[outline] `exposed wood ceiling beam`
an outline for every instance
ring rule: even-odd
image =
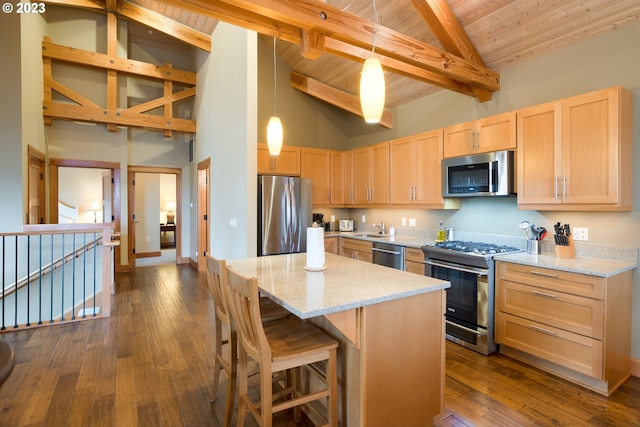
[[[48,58],[105,69],[110,69],[115,71],[144,76],[161,80],[169,80],[176,83],[191,85],[196,85],[196,75],[195,73],[166,66],[160,66],[126,58],[112,57],[107,54],[88,51],[55,44],[50,42],[42,41],[42,57]]]
[[[374,53],[374,56],[380,60],[384,69],[408,77],[433,85],[460,93],[469,96],[474,96],[474,94],[469,86],[465,84],[415,66],[401,61]],[[356,61],[362,61],[371,56],[371,51],[333,39],[327,38],[325,44],[325,48],[327,52]]]
[[[464,58],[438,49],[385,27],[381,26],[372,27],[370,21],[347,13],[320,2],[311,0],[298,0],[294,1],[278,0],[166,0],[165,2],[177,7],[257,31],[261,33],[285,39],[278,31],[281,27],[288,31],[283,34],[291,38],[291,28],[298,28],[297,40],[288,40],[299,44],[302,30],[324,34],[326,44],[330,38],[368,50],[372,49],[372,31],[376,32],[376,45],[375,50],[378,54],[439,75],[448,79],[491,92],[499,90],[500,84],[499,74]]]
[[[294,72],[291,72],[291,86],[314,97],[330,103],[338,107],[357,115],[362,116],[362,112],[359,97],[347,93],[334,88],[321,82]],[[388,109],[384,109],[379,125],[389,128],[393,128],[393,119],[392,112]]]
[[[126,1],[118,1],[117,14],[140,23],[169,35],[201,49],[207,52],[211,52],[211,36],[194,30],[187,26],[177,22],[162,15],[148,10]]]
[[[415,7],[422,16],[445,49],[447,51],[453,54],[475,63],[482,67],[487,67],[462,26],[456,18],[446,0],[412,0]],[[482,102],[490,100],[492,96],[490,91],[478,88],[472,87],[475,96]]]
[[[44,0],[45,3],[50,4],[83,8],[106,13],[111,12],[119,15],[124,18],[132,20],[180,40],[186,43],[199,48],[207,52],[211,52],[211,39],[210,35],[204,34],[165,16],[151,11],[124,0]]]

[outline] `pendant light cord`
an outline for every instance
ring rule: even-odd
[[[375,20],[376,28],[379,27],[379,19],[375,0],[372,0],[372,13],[371,17],[372,35],[372,52],[371,50],[372,55],[372,57],[375,50],[375,49],[377,38],[377,31],[374,27],[374,17],[375,15]]]
[[[276,100],[277,94],[276,90],[277,78],[277,74],[276,53],[276,38],[274,35],[273,59],[274,69],[274,116],[277,116],[276,111]]]

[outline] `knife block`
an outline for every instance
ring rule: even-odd
[[[555,244],[555,256],[561,258],[571,258],[575,257],[575,251],[573,237],[574,236],[570,235],[568,237],[569,244],[565,246],[566,245],[561,245]]]

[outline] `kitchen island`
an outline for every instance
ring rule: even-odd
[[[444,327],[445,289],[449,287],[448,282],[326,253],[326,269],[319,271],[306,271],[306,253],[232,260],[226,263],[237,272],[257,278],[261,293],[277,302],[294,314],[315,324],[340,341],[339,356],[340,418],[342,426],[404,426],[431,426],[433,419],[443,412],[445,337]]]

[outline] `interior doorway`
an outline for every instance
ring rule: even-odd
[[[47,224],[57,224],[61,222],[114,222],[114,235],[119,235],[121,230],[120,173],[120,164],[113,162],[90,161],[52,158],[49,161],[49,206]],[[96,185],[98,189],[94,191],[88,200],[90,200],[82,210],[76,203],[70,203],[70,207],[60,201],[59,194],[61,186],[60,179],[60,172],[61,168],[94,170],[99,169]],[[122,250],[117,245],[114,249],[115,273],[122,271],[120,259]]]
[[[167,252],[172,252],[172,262],[181,263],[185,262],[181,256],[181,236],[182,216],[179,208],[181,204],[181,169],[175,168],[135,166],[129,166],[127,179],[128,197],[128,263],[129,267],[154,263],[159,259],[163,262],[168,262]],[[162,185],[163,177],[168,177],[173,189],[172,195],[167,196],[165,191],[162,196],[160,189]]]
[[[28,205],[27,224],[40,224],[45,223],[45,192],[46,158],[45,154],[31,146],[28,146]]]

